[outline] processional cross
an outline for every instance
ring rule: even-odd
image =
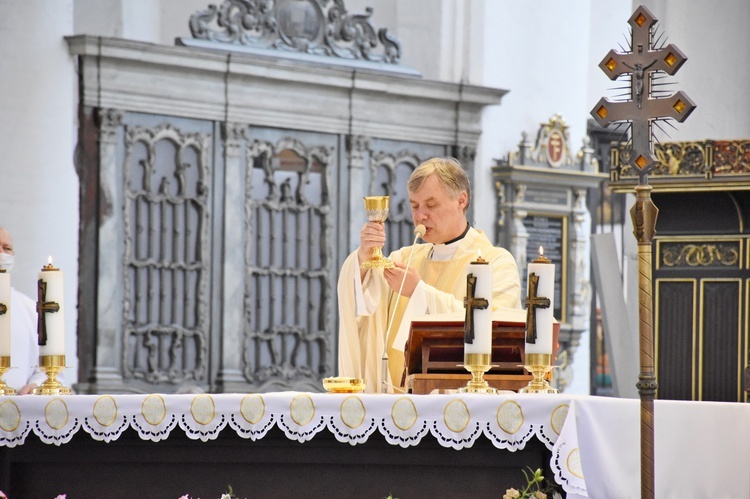
[[[670,76],[674,75],[687,59],[678,48],[671,44],[655,49],[652,28],[658,22],[646,7],[640,6],[628,21],[632,30],[631,52],[620,53],[611,50],[598,65],[611,80],[615,80],[622,75],[630,74],[630,100],[614,101],[602,97],[590,114],[604,128],[615,122],[631,122],[631,153],[629,163],[639,176],[639,184],[644,185],[648,184],[647,175],[658,163],[652,152],[652,125],[655,120],[673,119],[682,123],[696,107],[690,98],[681,90],[666,98],[652,98],[653,84],[653,76],[658,72],[663,72]]]
[[[653,96],[653,76],[660,71],[672,77],[687,59],[674,45],[655,47],[653,28],[657,21],[646,7],[640,5],[628,21],[632,30],[631,50],[625,53],[609,52],[598,66],[613,80],[624,74],[630,74],[630,100],[614,102],[602,97],[590,114],[604,128],[615,122],[630,122],[630,135],[628,163],[638,175],[639,181],[635,188],[636,200],[631,212],[635,236],[638,242],[639,298],[639,333],[640,371],[637,386],[641,401],[641,498],[654,498],[654,444],[653,403],[658,386],[655,374],[653,341],[652,310],[652,242],[658,210],[651,200],[651,187],[648,183],[648,173],[659,164],[652,152],[652,125],[655,120],[673,119],[681,123],[689,116],[696,106],[682,90],[670,96],[657,98]]]
[[[464,343],[473,344],[475,336],[474,333],[474,322],[473,315],[474,309],[486,309],[489,305],[488,299],[482,298],[476,298],[475,294],[477,277],[472,273],[467,274],[467,285],[466,296],[464,299],[464,307],[466,308],[465,325],[464,327],[465,331]]]
[[[46,293],[47,285],[46,281],[39,279],[38,282],[37,294],[38,296],[36,308],[38,316],[37,330],[38,332],[38,345],[46,345],[47,341],[47,333],[45,313],[50,313],[57,312],[61,309],[59,303],[50,301],[46,301]]]
[[[536,309],[541,308],[545,309],[550,307],[550,299],[546,297],[541,297],[537,296],[539,277],[540,276],[533,272],[528,275],[528,284],[529,294],[525,301],[525,306],[527,309],[527,316],[526,343],[535,344],[537,336],[536,319]]]

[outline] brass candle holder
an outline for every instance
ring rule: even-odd
[[[369,221],[383,224],[388,217],[390,196],[369,196],[364,198],[364,204],[367,217]],[[373,249],[372,256],[360,265],[362,269],[375,269],[394,268],[393,262],[382,254],[382,248],[378,247]]]
[[[65,368],[65,355],[45,355],[39,357],[39,368],[47,375],[47,379],[38,387],[33,390],[33,394],[38,395],[68,395],[72,394],[72,390],[64,385],[57,379],[57,375]]]
[[[491,354],[466,353],[464,356],[464,366],[472,375],[472,379],[468,382],[466,386],[458,389],[458,393],[472,393],[493,394],[497,394],[497,389],[490,386],[484,378],[484,373],[491,369]]]
[[[15,395],[16,391],[6,383],[3,379],[4,374],[11,368],[10,361],[10,356],[0,356],[0,396],[9,395]]]
[[[528,372],[532,374],[533,378],[526,387],[519,389],[519,393],[558,393],[558,390],[550,386],[544,376],[551,371],[555,366],[551,365],[552,354],[526,354],[524,367]]]

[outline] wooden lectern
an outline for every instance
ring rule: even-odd
[[[405,351],[405,387],[408,392],[416,394],[426,394],[465,387],[472,375],[463,367],[464,359],[464,321],[451,315],[443,320],[413,320]],[[525,344],[525,321],[517,322],[509,320],[492,320],[492,369],[484,375],[484,379],[493,387],[499,390],[516,391],[528,385],[533,377],[523,368]]]

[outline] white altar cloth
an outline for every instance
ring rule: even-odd
[[[377,430],[390,444],[405,447],[416,446],[429,433],[443,446],[459,450],[469,448],[480,438],[488,438],[497,449],[521,450],[532,437],[541,440],[552,453],[550,464],[555,479],[570,496],[615,499],[640,497],[640,400],[577,396],[524,394],[482,395],[400,395],[279,392],[259,394],[21,396],[0,398],[0,446],[13,447],[23,444],[32,432],[43,442],[62,446],[82,429],[94,440],[110,442],[132,427],[143,440],[162,441],[178,428],[191,439],[205,441],[216,439],[222,431],[233,431],[247,440],[260,440],[276,425],[292,441],[307,442],[326,429],[339,441],[353,445],[365,442]],[[656,498],[750,497],[750,404],[695,402],[655,401]]]
[[[655,497],[661,499],[750,498],[750,404],[656,400],[654,406]],[[579,458],[585,480],[563,470],[555,479],[568,481],[564,485],[570,499],[578,496],[569,492],[577,492],[592,498],[621,499],[640,498],[640,400],[586,397],[571,400],[567,420],[556,443],[552,462]]]

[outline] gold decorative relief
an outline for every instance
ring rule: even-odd
[[[734,267],[740,265],[740,250],[738,242],[728,242],[726,243],[669,243],[661,245],[661,254],[660,256],[662,264],[667,267],[697,267],[720,266]]]

